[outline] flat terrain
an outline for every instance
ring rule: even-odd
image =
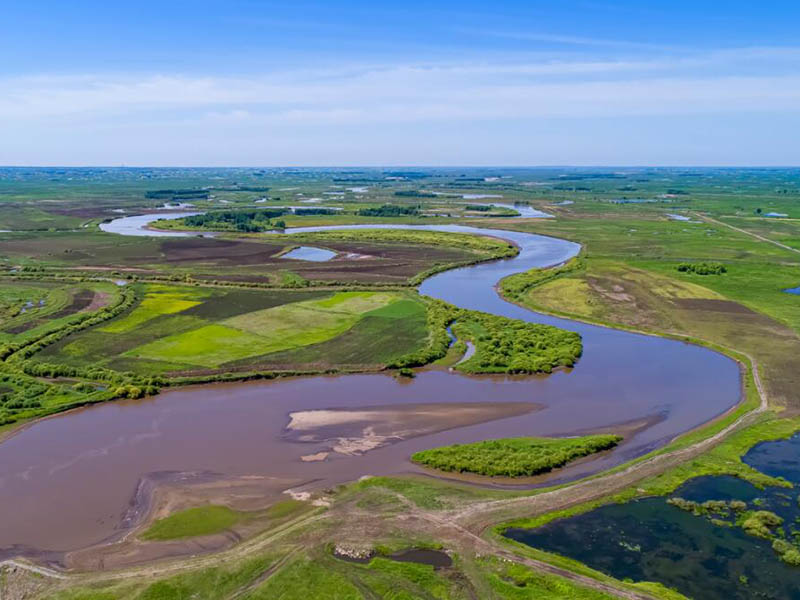
[[[320,263],[287,260],[279,256],[298,242],[244,239],[174,238],[123,238],[115,234],[79,232],[0,233],[0,259],[15,265],[45,265],[49,268],[68,271],[109,272],[142,276],[191,276],[200,280],[279,284],[282,271],[291,271],[308,281],[405,284],[410,278],[437,265],[475,260],[476,253],[454,247],[423,245],[412,247],[401,242],[375,243],[368,240],[328,240],[322,246],[338,253],[339,257],[331,261]]]
[[[17,349],[0,372],[1,417],[10,424],[81,402],[109,400],[116,388],[145,390],[148,378],[210,375],[258,370],[322,370],[341,367],[379,368],[430,344],[430,313],[416,295],[379,285],[411,286],[423,273],[485,258],[498,251],[420,239],[402,240],[312,236],[301,243],[335,250],[340,257],[326,263],[303,263],[279,258],[294,242],[258,234],[215,238],[122,238],[97,231],[99,220],[153,211],[167,203],[190,202],[193,210],[248,209],[294,205],[342,209],[339,215],[284,215],[286,225],[460,222],[546,234],[582,243],[583,251],[577,264],[527,276],[510,299],[535,310],[702,343],[742,360],[746,403],[700,431],[692,432],[651,455],[594,478],[555,488],[523,491],[484,488],[431,477],[373,477],[331,490],[290,490],[301,510],[273,515],[232,509],[217,493],[158,507],[137,533],[161,562],[104,573],[104,561],[122,566],[131,555],[129,546],[75,556],[73,564],[88,572],[68,574],[6,569],[1,584],[12,594],[43,598],[100,599],[323,597],[354,598],[683,598],[657,583],[619,581],[576,562],[498,539],[496,526],[513,522],[531,527],[608,503],[667,493],[695,476],[729,474],[767,486],[780,482],[741,463],[740,455],[762,440],[788,436],[799,428],[800,297],[783,291],[800,285],[800,175],[794,169],[441,169],[277,172],[267,175],[248,169],[63,171],[0,169],[1,228],[0,259],[4,275],[0,296],[0,345],[39,338],[52,326],[117,305],[133,289],[136,299],[120,313],[56,339],[28,355]],[[473,359],[455,366],[465,347],[451,348],[450,365],[467,372],[515,372],[502,350],[504,337],[479,324],[464,322],[456,337],[479,347]],[[556,219],[516,219],[463,209],[477,195],[501,196],[493,201],[543,209]],[[441,550],[453,561],[448,567],[394,560],[393,554],[413,548]],[[23,373],[20,366],[98,369],[96,379]],[[390,204],[419,209],[412,217],[365,217],[359,212]],[[678,270],[684,262],[724,264],[725,273],[702,275]],[[571,365],[579,352],[549,355],[548,368]],[[111,392],[105,389],[101,366],[115,374]],[[258,498],[256,483],[230,482]],[[266,288],[222,287],[221,283],[255,284]],[[500,327],[499,333],[515,339],[513,327]],[[356,283],[365,289],[333,288]]]
[[[151,284],[135,284],[139,300],[131,310],[104,324],[78,333],[49,346],[37,356],[40,360],[79,367],[98,366],[144,374],[176,374],[264,368],[274,365],[296,370],[318,370],[323,363],[326,367],[359,364],[368,367],[381,366],[381,358],[388,360],[417,350],[425,345],[427,340],[425,305],[410,294],[394,292],[343,292],[275,290],[265,291],[234,290]],[[392,336],[393,342],[383,354],[370,356],[355,349],[352,337],[370,337],[375,345],[387,347],[386,341],[376,337],[381,333]],[[406,334],[396,339],[392,334],[401,318]],[[324,352],[317,347],[324,344]]]

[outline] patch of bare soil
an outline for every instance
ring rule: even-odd
[[[355,409],[333,409],[298,411],[289,414],[290,420],[284,436],[292,441],[327,445],[329,452],[347,455],[357,455],[402,440],[493,420],[525,414],[538,410],[540,406],[534,403],[503,402],[505,403],[410,404],[399,406],[380,406]]]
[[[88,312],[91,312],[97,310],[106,306],[109,302],[110,294],[106,292],[96,292],[93,297],[91,303],[84,309]]]
[[[737,315],[758,315],[754,311],[736,302],[724,300],[706,299],[676,299],[674,301],[677,306],[686,310],[709,311]]]

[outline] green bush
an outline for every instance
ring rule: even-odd
[[[412,455],[412,461],[443,471],[469,473],[488,476],[520,477],[537,475],[562,466],[576,459],[614,447],[623,439],[619,436],[608,434],[570,438],[538,438],[528,437],[491,440],[468,444],[459,444],[421,451]]]
[[[700,275],[720,275],[727,272],[727,267],[720,263],[710,263],[706,262],[694,263],[687,263],[685,262],[680,264],[676,267],[679,272],[690,273]]]

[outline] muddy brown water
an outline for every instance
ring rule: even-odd
[[[299,378],[256,383],[200,386],[173,390],[150,399],[107,403],[42,420],[0,443],[0,558],[20,554],[46,556],[86,547],[121,535],[142,512],[142,481],[157,481],[159,474],[210,473],[220,476],[263,476],[275,479],[275,497],[289,485],[297,489],[320,489],[368,475],[423,472],[407,460],[414,451],[439,445],[525,435],[567,435],[590,430],[614,431],[615,423],[648,422],[612,451],[562,470],[547,483],[570,480],[614,466],[668,442],[677,435],[710,420],[734,406],[740,400],[740,374],[737,364],[720,354],[680,342],[628,333],[540,315],[501,300],[493,289],[498,280],[514,272],[561,263],[577,253],[578,244],[531,234],[440,225],[429,229],[495,235],[515,242],[522,250],[517,258],[444,272],[425,281],[419,291],[460,306],[578,331],[583,337],[585,353],[575,369],[538,377],[471,377],[440,371],[425,371],[409,382],[381,374]],[[382,446],[359,455],[330,454],[325,460],[305,462],[300,458],[331,449],[330,440],[301,441],[287,434],[290,413],[306,410],[416,406],[426,404],[453,404],[453,417],[432,433],[399,435]],[[459,423],[458,410],[464,403],[497,404],[496,413],[479,422]],[[535,403],[536,408],[507,412],[508,403]],[[335,428],[325,427],[327,437],[336,438]]]

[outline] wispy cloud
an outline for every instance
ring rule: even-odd
[[[602,48],[662,50],[676,50],[681,48],[671,45],[657,44],[627,40],[577,36],[533,31],[498,30],[475,28],[454,28],[454,32],[480,37],[485,37],[563,45]]]
[[[800,110],[800,76],[795,68],[771,72],[766,69],[739,70],[742,65],[779,61],[795,67],[800,59],[800,48],[748,48],[707,53],[678,60],[540,61],[394,65],[263,73],[242,77],[201,77],[176,74],[130,75],[32,76],[0,80],[0,121],[70,119],[97,120],[123,118],[135,121],[138,115],[164,113],[164,119],[182,110],[181,120],[215,118],[270,122],[284,120],[297,124],[367,119],[371,122],[476,119],[506,119],[560,116],[579,117],[627,115],[658,115],[740,111]]]
[[[643,122],[658,132],[645,139],[651,156],[659,147],[655,140],[678,135],[679,161],[705,142],[696,138],[696,122],[717,123],[717,129],[727,135],[726,115],[749,113],[774,125],[751,135],[789,135],[788,128],[774,129],[775,115],[794,115],[792,123],[800,121],[800,47],[721,49],[672,59],[656,56],[650,59],[584,60],[566,55],[549,57],[516,54],[492,60],[396,64],[348,64],[331,68],[271,70],[239,77],[190,75],[182,73],[50,75],[44,74],[0,79],[0,164],[41,162],[44,155],[52,165],[105,161],[145,164],[258,164],[258,157],[274,164],[329,164],[350,156],[350,163],[476,162],[528,164],[577,161],[583,148],[638,163],[642,149],[632,155],[641,137],[635,130]],[[609,135],[602,124],[616,119],[626,124]],[[475,131],[476,145],[458,138]],[[684,134],[679,137],[674,123],[685,123]],[[494,142],[493,160],[483,150]],[[537,144],[541,150],[535,159],[530,153]],[[797,162],[790,156],[777,162]],[[558,158],[550,151],[560,146]],[[720,162],[700,157],[698,162]]]

